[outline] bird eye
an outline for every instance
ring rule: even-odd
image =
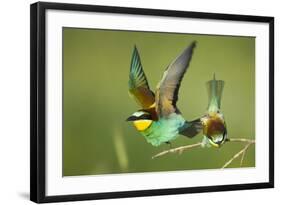
[[[147,119],[151,119],[151,116],[147,114],[142,114],[144,115],[139,116],[139,119],[143,119],[143,120]]]

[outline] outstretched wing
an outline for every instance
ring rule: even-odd
[[[176,106],[176,103],[178,99],[178,93],[181,81],[189,65],[192,56],[193,50],[196,46],[196,42],[192,42],[191,45],[186,48],[168,67],[164,73],[162,79],[158,85],[157,87],[156,94],[156,110],[158,115],[161,116],[167,116],[172,113],[177,112],[179,112]]]
[[[155,100],[154,93],[150,90],[148,82],[145,74],[142,67],[140,57],[138,51],[136,47],[134,47],[131,62],[129,78],[129,92],[130,94],[142,108],[147,109],[151,107],[155,102]]]

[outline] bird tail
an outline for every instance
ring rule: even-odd
[[[219,110],[221,105],[222,92],[223,92],[224,85],[224,81],[220,80],[216,80],[215,75],[215,73],[213,79],[207,82],[207,87],[209,99],[208,110],[210,112],[215,112]]]
[[[182,128],[180,130],[179,134],[180,134],[184,136],[191,138],[197,135],[202,129],[201,117],[197,119],[189,122],[186,121]]]

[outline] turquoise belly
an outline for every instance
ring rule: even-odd
[[[154,121],[149,128],[140,133],[144,136],[148,143],[150,143],[154,146],[158,146],[163,143],[171,141],[175,139],[179,133],[179,129],[184,125],[185,121],[183,117],[181,115],[173,113],[168,118],[162,119],[157,120],[159,121]]]

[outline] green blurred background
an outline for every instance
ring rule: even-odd
[[[240,143],[227,143],[221,148],[198,148],[179,154],[171,154],[155,159],[150,158],[155,154],[170,147],[165,144],[155,148],[149,144],[144,139],[135,129],[132,124],[124,120],[139,108],[135,102],[128,96],[128,80],[129,68],[133,46],[136,45],[140,53],[142,63],[152,90],[156,86],[168,64],[187,46],[194,40],[198,42],[194,52],[190,67],[183,79],[180,90],[178,106],[186,119],[190,120],[205,114],[208,98],[205,84],[216,72],[216,77],[225,81],[225,86],[222,101],[222,112],[224,113],[228,128],[228,136],[232,138],[255,138],[255,37],[242,37],[207,35],[198,35],[144,32],[118,31],[70,28],[63,28],[63,65],[64,81],[63,92],[64,96],[63,103],[64,110],[63,115],[63,176],[122,173],[206,169],[219,168],[246,144]],[[172,147],[194,143],[202,140],[202,133],[193,139],[186,138],[181,136],[172,142]],[[255,146],[251,146],[245,157],[243,166],[255,166]],[[238,158],[230,167],[239,167],[240,162]]]

